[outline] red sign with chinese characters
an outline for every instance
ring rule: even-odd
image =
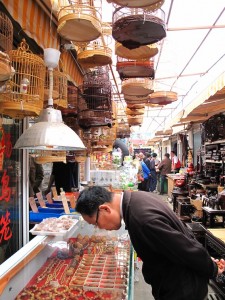
[[[7,173],[7,169],[4,169],[4,158],[10,158],[12,153],[11,133],[5,133],[3,127],[1,127],[0,130],[0,171],[4,171],[0,180],[1,185],[0,200],[1,201],[9,202],[10,200],[11,194],[10,179],[9,175]],[[10,213],[7,209],[0,217],[0,246],[2,242],[10,240],[12,236],[12,231],[10,225],[11,222],[10,217]]]

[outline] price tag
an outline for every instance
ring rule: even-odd
[[[51,192],[49,192],[46,196],[48,203],[52,204],[53,202],[51,194]]]
[[[47,207],[45,205],[45,201],[44,200],[41,192],[37,192],[39,193],[36,193],[37,198],[39,203],[41,207]]]
[[[51,190],[52,190],[53,198],[53,199],[58,200],[58,196],[57,192],[56,187],[52,187]]]
[[[38,213],[38,210],[34,197],[29,197],[29,201],[31,208],[33,212]]]
[[[70,214],[70,210],[68,204],[65,194],[65,192],[63,191],[61,192],[60,193],[61,197],[65,213],[68,214]]]

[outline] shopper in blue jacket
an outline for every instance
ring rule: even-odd
[[[149,191],[149,185],[150,171],[146,164],[145,165],[144,159],[144,155],[143,153],[139,153],[139,157],[142,170],[143,177],[143,181],[138,184],[138,189],[142,191]]]

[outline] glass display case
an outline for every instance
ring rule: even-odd
[[[133,300],[133,250],[131,246],[128,234],[123,225],[119,231],[111,232],[100,230],[80,219],[73,227],[62,235],[54,236],[50,235],[46,236],[39,235],[34,238],[14,255],[1,265],[0,272],[0,300],[29,299],[43,299],[48,300],[73,299],[82,300],[86,299],[93,300],[108,299],[119,300]]]

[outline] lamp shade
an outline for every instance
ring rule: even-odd
[[[85,146],[79,136],[69,127],[62,122],[62,118],[61,111],[49,107],[42,111],[38,120],[35,124],[26,130],[20,137],[15,144],[14,148],[19,149],[29,149],[52,150],[84,150]]]

